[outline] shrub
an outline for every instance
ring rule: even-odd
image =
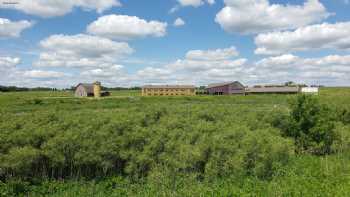
[[[335,126],[335,132],[337,137],[333,144],[332,145],[332,150],[338,153],[342,153],[346,152],[350,150],[350,126],[348,125],[343,125],[345,124],[338,122]]]
[[[43,100],[39,99],[34,99],[33,102],[33,104],[37,105],[41,105],[43,102]]]
[[[299,95],[295,100],[290,101],[290,111],[289,115],[283,116],[278,116],[271,122],[274,126],[281,129],[284,136],[290,137],[294,138],[296,147],[296,152],[299,153],[307,152],[318,155],[330,154],[332,151],[331,147],[333,143],[337,137],[334,128],[334,119],[332,116],[332,112],[329,107],[323,104],[320,104],[318,99],[312,96],[306,95]]]
[[[29,191],[30,185],[30,183],[20,179],[10,179],[5,184],[0,181],[0,197],[17,196],[25,196],[25,194]]]
[[[338,118],[338,120],[344,123],[345,124],[350,124],[350,109],[348,108],[346,108],[342,107],[342,108],[337,110],[337,114],[336,114]]]

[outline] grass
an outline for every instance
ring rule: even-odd
[[[44,135],[55,136],[57,132],[67,132],[74,137],[78,133],[84,134],[81,139],[95,140],[87,134],[109,131],[113,127],[133,127],[122,121],[129,121],[133,124],[147,115],[153,115],[154,109],[167,111],[166,115],[157,122],[151,124],[147,133],[141,135],[142,129],[136,126],[137,130],[128,136],[137,142],[141,139],[152,139],[155,143],[170,136],[186,145],[180,148],[175,145],[174,150],[182,150],[171,156],[179,156],[179,161],[186,157],[190,157],[187,162],[195,159],[197,148],[205,145],[205,143],[191,146],[191,139],[219,133],[213,137],[220,137],[220,133],[226,133],[222,139],[226,140],[232,130],[246,128],[254,132],[271,127],[262,119],[274,113],[288,113],[288,101],[297,95],[258,95],[236,96],[209,96],[205,95],[190,97],[140,97],[140,91],[113,91],[112,96],[100,99],[84,98],[74,98],[72,92],[56,91],[58,92],[28,92],[0,93],[0,138],[1,142],[11,141],[15,147],[21,147],[38,139]],[[273,176],[265,179],[254,176],[218,176],[201,179],[190,173],[176,175],[174,179],[155,170],[152,175],[135,179],[129,174],[102,176],[92,178],[80,177],[69,179],[49,179],[40,181],[21,179],[0,182],[0,196],[22,195],[27,196],[347,196],[350,190],[350,149],[336,154],[321,157],[309,155],[293,155],[287,165],[277,167]],[[350,107],[350,88],[322,88],[319,97],[320,101],[335,107]],[[0,145],[0,163],[3,155],[7,153],[4,144]],[[157,137],[156,133],[171,126],[178,130],[167,130]],[[144,149],[137,144],[136,149],[130,148],[137,154]],[[133,162],[142,162],[147,159],[141,155]],[[344,125],[344,131],[350,133],[348,127]],[[74,130],[70,130],[69,125],[73,125]],[[230,139],[222,142],[230,143]],[[205,121],[196,117],[207,119]],[[14,132],[6,135],[9,131]],[[16,130],[17,125],[20,129]]]

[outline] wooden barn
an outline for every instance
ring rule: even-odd
[[[235,82],[227,82],[223,83],[209,84],[207,88],[206,89],[208,93],[208,94],[217,95],[224,95],[241,94],[245,94],[245,87],[239,82],[237,81],[233,81]]]
[[[101,92],[101,83],[99,82],[95,82],[91,84],[87,83],[80,83],[76,86],[75,91],[75,96],[78,97],[93,97],[98,98],[102,96],[108,96],[111,94],[108,92]]]

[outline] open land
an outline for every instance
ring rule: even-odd
[[[327,145],[327,140],[310,143],[300,148],[301,138],[293,137],[285,131],[281,117],[288,117],[293,111],[293,107],[290,103],[298,99],[298,95],[197,96],[157,97],[140,97],[140,91],[113,91],[111,97],[99,99],[87,98],[74,98],[72,92],[32,92],[0,93],[0,196],[238,196],[347,196],[350,192],[350,92],[350,88],[322,88],[318,96],[311,96],[329,110],[318,119],[321,123],[324,116],[329,116],[325,127],[310,130],[310,132],[332,130],[332,142]]]

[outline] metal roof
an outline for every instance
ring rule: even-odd
[[[193,85],[146,85],[142,87],[145,88],[168,88],[173,89],[177,88],[175,89],[180,88],[188,88],[186,89],[190,88],[192,89],[196,87]]]
[[[82,86],[88,94],[90,93],[94,93],[94,84],[82,83],[78,84],[76,87]]]
[[[246,92],[249,93],[292,93],[296,92],[295,93],[299,92],[299,87],[290,87],[284,86],[286,87],[258,87],[246,88]]]
[[[217,83],[209,84],[207,88],[211,88],[224,86],[237,83],[241,86],[244,87],[241,83],[237,81],[232,81],[234,82],[229,82]]]

